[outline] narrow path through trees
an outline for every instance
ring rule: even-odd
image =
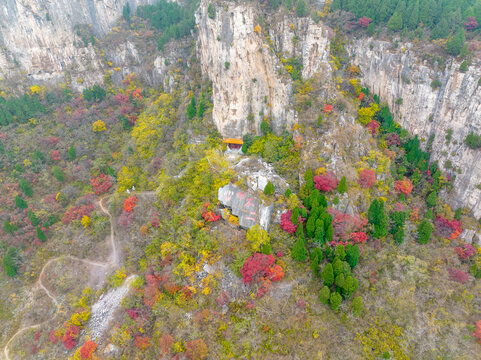
[[[115,238],[115,231],[112,216],[108,210],[104,207],[103,202],[105,198],[101,198],[97,203],[103,213],[104,213],[109,217],[110,223],[110,233],[108,241],[110,245],[110,250],[108,258],[108,261],[103,263],[75,257],[68,255],[50,259],[43,267],[37,280],[32,289],[32,296],[36,290],[43,290],[56,306],[56,310],[54,316],[38,324],[36,324],[19,329],[8,341],[3,348],[4,360],[12,360],[9,356],[9,346],[18,336],[27,331],[38,328],[49,322],[54,320],[58,316],[61,305],[53,294],[46,288],[42,282],[42,279],[47,268],[53,263],[66,258],[76,261],[78,261],[91,266],[101,267],[107,269],[113,268],[119,264],[120,260],[118,248]],[[149,195],[155,193],[149,191]]]

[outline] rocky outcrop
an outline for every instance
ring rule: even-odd
[[[128,1],[133,11],[138,5],[155,2],[155,0],[105,0],[101,1],[85,0],[72,1],[68,0],[3,0],[0,5],[0,72],[5,81],[13,82],[20,77],[25,78],[33,83],[54,83],[68,79],[65,75],[70,72],[76,76],[82,76],[87,83],[93,83],[102,81],[102,70],[101,57],[97,54],[91,43],[91,37],[79,32],[74,29],[76,25],[85,25],[90,28],[89,32],[96,37],[100,37],[109,31],[114,23],[121,16],[123,7]]]
[[[321,24],[315,24],[309,19],[296,19],[279,13],[271,24],[268,34],[254,31],[261,10],[251,5],[229,5],[224,8],[217,7],[215,16],[212,20],[207,14],[207,2],[203,1],[196,16],[199,33],[197,47],[203,71],[213,82],[214,121],[222,135],[230,137],[239,137],[250,131],[258,133],[262,115],[271,114],[271,126],[277,131],[290,127],[296,120],[291,99],[293,92],[292,81],[284,75],[281,58],[296,57],[302,61],[304,79],[320,73],[327,79],[331,76],[329,62],[329,31]],[[407,44],[401,44],[396,50],[391,43],[362,38],[350,41],[348,50],[361,70],[362,81],[390,105],[397,122],[412,133],[418,134],[425,145],[432,134],[436,135],[432,144],[432,158],[439,161],[440,166],[449,173],[456,175],[455,192],[449,199],[453,206],[466,206],[473,210],[475,217],[481,217],[481,158],[481,151],[469,149],[464,143],[466,136],[472,131],[481,135],[481,90],[479,86],[481,71],[474,65],[465,73],[458,72],[459,64],[449,59],[445,67],[431,66]],[[439,80],[442,85],[438,88],[432,89],[432,80]],[[450,133],[450,141],[445,140]]]
[[[475,217],[481,217],[481,189],[477,187],[481,182],[481,150],[470,150],[464,142],[467,135],[472,131],[481,135],[481,88],[479,84],[481,72],[478,66],[473,66],[465,73],[458,71],[460,63],[448,59],[445,68],[432,67],[410,48],[409,44],[400,45],[397,49],[389,42],[359,40],[353,41],[349,49],[350,53],[355,56],[355,62],[360,66],[363,81],[375,93],[379,94],[382,100],[388,103],[397,121],[411,133],[418,134],[425,144],[431,135],[435,136],[432,146],[432,159],[439,161],[439,165],[447,172],[456,175],[454,196],[449,197],[453,206],[466,206],[473,210]],[[442,86],[433,89],[431,85],[434,80],[439,80]]]
[[[199,32],[197,46],[203,72],[208,75],[212,82],[214,107],[213,112],[213,119],[222,135],[229,137],[240,137],[244,134],[253,131],[259,131],[261,122],[263,118],[262,113],[266,116],[270,114],[273,119],[272,125],[276,131],[280,131],[283,126],[293,124],[294,118],[294,113],[288,105],[292,91],[292,84],[278,75],[279,69],[279,63],[264,41],[261,31],[255,32],[256,20],[256,12],[254,7],[247,5],[230,5],[225,9],[217,6],[214,20],[207,15],[207,2],[203,1],[196,15],[196,20]]]
[[[264,205],[261,200],[257,197],[255,193],[249,190],[245,191],[233,184],[231,182],[218,190],[218,199],[222,205],[231,209],[231,213],[239,218],[239,225],[246,229],[258,224],[267,231],[270,222],[274,206],[273,204],[268,205]]]
[[[203,72],[213,81],[213,119],[222,135],[226,137],[240,137],[246,133],[252,132],[259,133],[263,116],[270,116],[272,129],[278,133],[285,129],[289,129],[296,121],[291,99],[293,91],[293,83],[284,68],[279,55],[285,59],[292,57],[299,57],[303,64],[303,76],[310,77],[315,73],[329,68],[328,59],[329,54],[327,32],[321,25],[316,25],[310,18],[296,19],[277,14],[279,18],[273,22],[277,23],[266,33],[258,23],[262,11],[251,5],[229,5],[223,8],[218,6],[214,18],[207,16],[208,1],[203,1],[196,15],[196,20],[199,31],[197,45],[199,57]]]

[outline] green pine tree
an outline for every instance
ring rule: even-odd
[[[271,195],[275,193],[275,188],[274,184],[272,184],[269,180],[264,189],[264,194],[269,195]]]
[[[451,40],[446,43],[446,49],[448,53],[449,54],[455,56],[459,55],[463,47],[466,40],[464,28],[460,28],[456,33]]]
[[[353,298],[351,305],[351,311],[353,315],[357,317],[357,316],[361,315],[363,308],[363,301],[361,297],[360,296]]]
[[[15,204],[18,208],[22,209],[26,209],[28,206],[27,202],[25,200],[18,196],[16,196],[15,199]]]
[[[427,205],[427,206],[432,208],[433,207],[436,205],[437,199],[437,193],[433,191],[433,192],[430,193],[426,199]]]
[[[345,176],[344,175],[338,185],[337,190],[340,194],[344,194],[347,190],[347,185],[346,181],[347,181]]]
[[[32,197],[33,195],[33,191],[31,187],[29,182],[22,178],[20,178],[19,181],[19,185],[20,189],[24,192],[25,196]]]
[[[312,216],[310,216],[306,224],[306,231],[307,235],[309,238],[313,238],[315,234],[316,226],[316,218]]]
[[[329,303],[331,292],[329,288],[330,287],[324,286],[319,292],[319,298],[320,302],[327,305]]]
[[[391,18],[389,20],[387,24],[388,30],[395,32],[402,30],[403,26],[403,20],[401,14],[400,14],[397,12],[395,12]]]
[[[369,208],[368,211],[368,217],[369,223],[373,225],[377,224],[378,220],[377,216],[379,212],[379,201],[378,199],[374,199],[371,203]]]
[[[373,36],[375,33],[375,25],[374,21],[370,23],[366,30],[366,34],[369,36]]]
[[[61,182],[63,182],[65,181],[65,177],[63,172],[60,167],[56,166],[54,166],[53,169],[53,174],[56,179]]]
[[[189,120],[191,120],[195,117],[197,112],[196,108],[196,104],[194,96],[192,96],[191,101],[187,107],[187,113]]]
[[[68,159],[69,161],[73,161],[76,157],[76,150],[74,146],[72,146],[68,148]]]
[[[337,311],[339,308],[342,302],[342,296],[337,292],[332,292],[330,296],[330,303],[331,309]]]
[[[298,225],[299,221],[300,211],[299,207],[297,207],[293,209],[291,217],[291,221],[294,225]]]
[[[417,229],[418,231],[418,240],[417,238],[418,243],[423,244],[427,244],[430,240],[432,234],[433,228],[432,224],[426,220],[423,220],[419,225]]]
[[[377,221],[375,225],[375,231],[373,236],[376,238],[384,238],[387,236],[388,232],[389,219],[384,210],[384,202],[380,200],[379,205],[379,210],[377,216]]]
[[[33,226],[37,226],[39,224],[39,220],[37,216],[35,214],[30,208],[28,211],[28,217]]]
[[[347,261],[352,269],[354,269],[357,265],[359,260],[360,254],[359,247],[356,243],[355,245],[348,244],[346,248],[346,253]]]
[[[321,273],[321,278],[325,286],[330,287],[334,282],[334,274],[333,267],[331,263],[328,263],[324,268]]]
[[[311,269],[312,269],[315,276],[318,276],[319,274],[319,265],[323,258],[323,254],[322,249],[318,248],[314,248],[311,252],[310,256],[311,258]]]
[[[36,229],[37,238],[42,242],[44,242],[48,239],[47,238],[45,234],[39,226],[37,226]]]
[[[18,269],[17,249],[13,248],[14,247],[9,247],[5,255],[2,260],[2,264],[7,275],[11,277],[15,277],[17,273]]]
[[[292,258],[298,262],[302,262],[306,259],[307,255],[307,252],[305,240],[303,236],[298,236],[293,246],[291,254],[292,254]]]

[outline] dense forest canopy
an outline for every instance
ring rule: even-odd
[[[188,35],[195,25],[194,13],[198,6],[198,0],[189,0],[186,6],[182,6],[175,2],[169,2],[165,0],[161,0],[156,5],[146,5],[137,8],[137,16],[146,19],[148,19],[153,27],[162,32],[162,35],[158,41],[158,45],[159,49],[163,49],[164,44],[168,42],[171,39],[178,39],[187,35]]]
[[[376,24],[391,23],[392,30],[401,30],[405,28],[411,30],[421,27],[432,29],[432,38],[442,38],[457,30],[461,26],[471,17],[475,17],[479,23],[481,20],[481,1],[477,0],[334,0],[332,6],[332,10],[342,9],[351,12],[358,17],[364,17],[372,18]]]

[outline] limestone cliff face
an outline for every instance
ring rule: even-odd
[[[268,37],[263,28],[254,29],[258,25],[260,10],[250,5],[229,5],[224,8],[217,6],[214,19],[210,18],[207,13],[208,1],[203,1],[196,16],[198,31],[197,47],[202,70],[213,81],[213,119],[222,135],[230,137],[239,137],[252,131],[258,134],[263,116],[270,116],[272,129],[278,133],[285,129],[289,129],[296,121],[291,99],[293,91],[293,81],[283,70],[283,66],[277,54],[282,53],[285,59],[295,55],[301,57],[304,66],[303,75],[309,76],[318,71],[321,65],[327,62],[328,53],[326,49],[328,42],[323,33],[323,28],[312,23],[310,19],[291,19],[281,16],[275,27],[269,30]],[[296,36],[304,36],[301,41],[293,40]]]
[[[350,52],[356,56],[355,60],[360,66],[364,83],[368,85],[373,92],[378,93],[383,101],[387,101],[397,121],[405,128],[425,140],[425,145],[431,134],[436,135],[432,147],[432,158],[439,161],[441,168],[456,175],[455,186],[456,194],[450,198],[456,206],[466,206],[473,210],[476,217],[481,217],[481,190],[477,187],[481,182],[481,150],[470,150],[463,141],[471,131],[481,135],[481,88],[478,83],[481,73],[478,66],[472,66],[466,74],[458,71],[460,63],[449,60],[444,70],[429,67],[420,57],[410,50],[409,44],[395,49],[389,43],[371,40],[372,48],[365,40],[351,43]],[[441,87],[433,90],[431,84],[434,79],[440,79]],[[452,130],[452,139],[447,142],[446,137]]]
[[[279,65],[275,57],[264,44],[262,34],[255,32],[255,8],[247,5],[229,5],[227,9],[217,7],[214,20],[207,16],[207,3],[203,2],[200,7],[196,17],[199,32],[197,45],[203,72],[212,80],[214,105],[213,118],[219,130],[224,136],[235,137],[241,137],[252,130],[258,131],[263,117],[259,114],[271,115],[274,120],[272,124],[277,131],[285,124],[294,122],[294,112],[289,109],[290,95],[292,91],[292,85],[277,74]]]
[[[308,19],[297,19],[284,15],[277,14],[278,18],[270,27],[268,35],[253,31],[261,14],[260,10],[251,5],[229,5],[225,8],[217,7],[214,20],[207,16],[208,1],[203,1],[197,14],[198,36],[198,52],[203,71],[213,82],[214,121],[222,135],[230,137],[239,137],[250,131],[259,132],[259,125],[262,120],[260,114],[271,114],[271,126],[278,131],[289,127],[297,121],[292,99],[294,82],[283,74],[280,58],[296,57],[302,60],[304,79],[320,73],[326,80],[332,76],[329,64],[329,31],[321,24],[316,24]],[[366,39],[350,40],[348,51],[355,57],[354,62],[360,66],[362,81],[388,103],[397,121],[412,133],[417,134],[426,143],[432,133],[436,135],[432,147],[432,158],[439,161],[441,167],[456,176],[455,193],[449,198],[454,206],[466,206],[473,210],[476,217],[481,217],[481,190],[477,187],[481,182],[481,151],[469,149],[464,143],[466,136],[472,131],[481,135],[481,89],[478,84],[481,72],[478,67],[472,66],[467,73],[458,72],[459,64],[451,61],[441,70],[431,67],[412,51],[409,44],[400,45],[398,50],[388,43]],[[430,83],[437,78],[442,84],[440,88],[433,90]],[[445,137],[452,129],[452,139],[448,142]]]
[[[121,16],[123,7],[128,1],[133,11],[138,5],[155,2],[152,0],[42,0],[3,0],[0,4],[0,72],[3,78],[14,80],[17,76],[25,77],[32,82],[40,83],[45,82],[53,83],[64,80],[65,72],[69,71],[76,75],[83,76],[90,84],[102,79],[100,56],[96,54],[92,45],[85,46],[83,40],[74,29],[74,25],[91,25],[92,33],[99,37],[109,31],[116,20]]]

